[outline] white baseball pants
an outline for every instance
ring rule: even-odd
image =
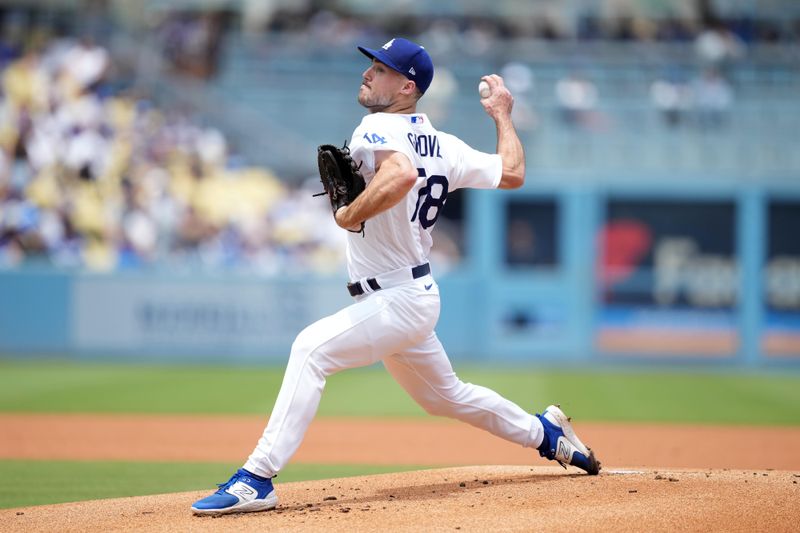
[[[365,366],[381,361],[397,382],[430,414],[455,418],[526,447],[538,447],[542,441],[542,426],[537,418],[490,389],[463,382],[457,377],[445,352],[434,331],[440,308],[438,289],[431,276],[427,276],[400,285],[359,296],[355,303],[310,325],[300,333],[294,342],[282,385],[267,426],[255,449],[244,466],[248,471],[264,477],[273,477],[285,466],[300,445],[308,427],[316,413],[327,377],[342,370]]]

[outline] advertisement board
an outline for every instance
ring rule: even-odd
[[[595,340],[597,349],[603,353],[644,356],[669,354],[675,356],[730,357],[737,351],[739,342],[735,313],[738,300],[736,246],[736,220],[734,203],[727,201],[703,201],[688,199],[651,200],[633,199],[611,199],[607,205],[606,216],[598,237],[597,285],[600,290]]]
[[[284,360],[296,335],[307,325],[324,316],[334,312],[348,303],[349,297],[340,284],[305,282],[270,282],[197,279],[155,279],[146,277],[86,276],[75,280],[72,299],[73,341],[77,349],[86,352],[104,351],[143,354],[187,354],[196,356],[209,355],[224,358],[226,354],[257,354],[265,360],[274,359]]]

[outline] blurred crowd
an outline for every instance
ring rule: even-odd
[[[709,32],[732,36],[746,44],[767,43],[797,43],[800,39],[800,16],[785,16],[780,12],[772,12],[706,0],[662,0],[658,2],[630,0],[605,0],[587,1],[573,0],[526,2],[494,0],[481,2],[416,5],[410,8],[406,0],[389,0],[382,3],[379,12],[355,0],[336,3],[307,0],[295,0],[291,2],[255,0],[244,4],[255,4],[257,8],[244,11],[245,23],[253,31],[303,33],[318,39],[327,39],[340,42],[367,35],[379,28],[388,34],[416,35],[427,34],[426,43],[436,39],[444,41],[468,41],[480,48],[482,42],[488,45],[493,41],[523,39],[626,42],[692,42]]]
[[[642,77],[635,97],[619,105],[624,97],[611,93],[617,80],[625,81],[625,71],[614,81],[593,79],[590,68],[597,57],[567,48],[554,49],[571,55],[552,59],[551,63],[572,69],[557,80],[538,80],[537,69],[548,75],[555,69],[518,59],[499,68],[516,97],[514,122],[524,136],[538,129],[545,106],[553,106],[561,124],[573,131],[607,132],[623,119],[613,116],[603,104],[612,101],[620,108],[631,109],[641,101],[644,105],[636,111],[648,110],[659,114],[665,128],[691,128],[702,132],[721,131],[729,122],[729,117],[736,104],[737,89],[730,71],[746,57],[750,46],[763,43],[796,43],[800,38],[800,18],[780,20],[751,13],[717,12],[711,2],[665,2],[662,17],[645,16],[644,2],[563,2],[559,7],[543,2],[523,3],[511,10],[508,2],[499,2],[495,13],[482,15],[465,9],[451,13],[446,5],[424,17],[425,7],[416,8],[413,13],[396,13],[401,2],[387,2],[380,16],[352,1],[334,9],[324,2],[300,1],[290,3],[270,2],[275,9],[264,11],[260,25],[255,23],[252,32],[279,35],[280,43],[293,42],[298,50],[313,42],[317,49],[347,47],[354,43],[373,42],[388,35],[410,35],[424,43],[434,56],[445,58],[421,107],[439,124],[446,123],[449,105],[459,91],[457,76],[446,65],[449,56],[499,57],[508,50],[500,45],[520,38],[585,43],[584,50],[591,48],[590,42],[636,42],[681,43],[680,52],[650,59],[651,64],[660,66],[660,72],[639,70],[633,73]],[[608,72],[621,72],[613,62],[624,52],[617,48],[616,56],[610,55]],[[257,54],[268,58],[272,43],[266,42]]]
[[[35,264],[103,271],[154,266],[219,269],[268,274],[291,272],[329,272],[342,270],[345,233],[332,224],[327,201],[310,195],[320,189],[317,178],[295,187],[265,168],[248,165],[221,131],[206,125],[197,115],[174,108],[163,109],[144,93],[112,83],[115,64],[107,49],[88,39],[61,38],[21,45],[7,41],[5,31],[0,43],[0,269]],[[242,25],[258,32],[277,32],[283,41],[335,48],[343,43],[373,42],[387,33],[415,36],[436,54],[491,54],[500,40],[524,38],[573,41],[683,42],[694,46],[693,70],[666,67],[649,87],[649,101],[668,127],[723,128],[738,95],[727,74],[753,43],[796,43],[800,37],[800,21],[719,16],[707,10],[696,9],[693,17],[664,16],[659,18],[572,12],[558,8],[548,12],[541,1],[525,16],[493,15],[399,15],[390,8],[404,3],[391,1],[380,15],[357,9],[333,9],[331,2],[243,1]],[[514,61],[499,69],[517,98],[514,120],[526,141],[536,134],[543,110],[539,102],[546,91],[561,122],[569,128],[606,132],[615,120],[603,108],[603,98],[624,98],[597,84],[579,68],[552,83],[552,89],[537,87],[537,74],[526,61]],[[224,10],[173,10],[154,18],[149,29],[169,64],[178,72],[207,80],[217,73],[231,13]],[[443,65],[422,105],[435,121],[443,120],[458,89],[457,76]],[[437,230],[443,264],[456,264],[460,258],[460,220],[450,232],[444,219]],[[500,1],[498,9],[514,4]]]
[[[320,183],[290,189],[267,169],[247,166],[232,154],[225,137],[216,129],[203,126],[187,114],[159,109],[154,103],[131,91],[114,90],[105,82],[112,61],[106,49],[88,40],[61,39],[42,47],[31,47],[19,57],[8,57],[2,72],[2,96],[0,100],[0,269],[35,264],[104,271],[167,265],[177,268],[220,269],[269,274],[288,272],[327,272],[342,269],[344,233],[330,223],[330,207],[324,199],[312,198]]]
[[[222,38],[228,17],[222,12],[189,12],[177,11],[164,14],[157,26],[156,36],[164,57],[177,72],[203,79],[211,78],[218,70]]]

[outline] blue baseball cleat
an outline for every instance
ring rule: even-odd
[[[239,469],[226,483],[218,485],[219,489],[213,494],[196,502],[192,506],[192,512],[197,515],[214,515],[262,511],[272,509],[277,506],[278,500],[271,479],[256,476],[244,469]]]
[[[590,448],[586,447],[578,438],[571,425],[570,420],[561,410],[558,406],[551,405],[545,409],[544,414],[536,414],[544,428],[544,439],[538,449],[541,456],[559,462],[565,469],[567,464],[577,467],[592,475],[598,475],[601,465]]]

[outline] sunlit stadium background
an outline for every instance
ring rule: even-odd
[[[527,152],[527,184],[513,193],[464,191],[451,195],[434,233],[433,269],[444,294],[439,333],[453,360],[519,363],[705,362],[726,367],[791,367],[800,359],[800,2],[789,0],[452,0],[432,2],[340,0],[112,0],[18,1],[0,0],[0,355],[19,357],[63,357],[158,361],[281,363],[295,335],[307,324],[346,305],[343,232],[334,226],[316,176],[316,145],[347,140],[364,112],[354,100],[366,62],[355,45],[377,46],[400,34],[427,47],[436,64],[436,79],[421,105],[435,125],[488,152],[494,149],[494,127],[479,105],[476,87],[481,74],[500,73],[515,95],[515,120]]]

